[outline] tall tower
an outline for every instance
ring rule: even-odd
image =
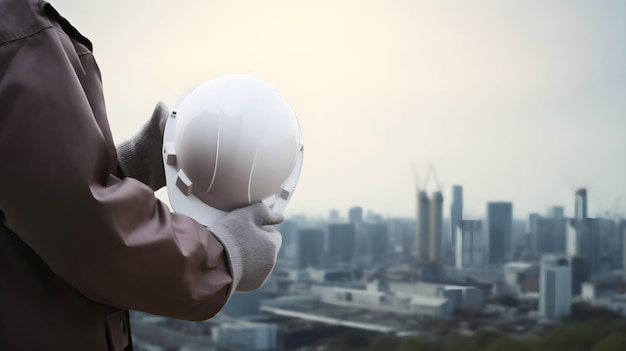
[[[451,245],[454,249],[456,246],[456,235],[458,227],[459,226],[463,216],[463,190],[462,186],[458,185],[454,185],[452,188],[452,202],[450,211],[451,227],[451,233],[450,239]]]
[[[435,179],[436,185],[436,189],[430,198],[426,191],[420,188],[418,182],[417,195],[417,221],[416,232],[417,236],[416,245],[416,257],[418,263],[440,263],[442,248],[441,250],[443,223],[443,197],[437,177],[432,165],[429,168],[424,188],[428,185],[428,181],[432,172]]]
[[[487,227],[489,240],[489,263],[494,264],[500,264],[508,262],[510,259],[512,227],[512,202],[490,202],[487,209],[488,223]]]
[[[441,191],[436,191],[433,195],[430,202],[430,206],[429,251],[429,262],[433,263],[437,263],[441,262],[442,246],[442,237],[443,233],[442,229],[443,221],[443,197]]]
[[[584,219],[588,218],[587,197],[587,193],[586,189],[582,188],[576,191],[575,210],[575,219]]]
[[[430,201],[428,195],[425,191],[418,191],[417,198],[417,222],[416,231],[417,235],[416,246],[416,254],[417,262],[429,262],[430,236]]]
[[[626,279],[626,220],[620,220],[618,230],[618,235],[621,237],[622,241],[622,270],[624,279]]]
[[[461,269],[471,267],[477,267],[483,265],[483,257],[482,232],[482,222],[478,220],[461,220],[458,226],[456,235],[457,237],[455,251],[455,265],[457,269]]]

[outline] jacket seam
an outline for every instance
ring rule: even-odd
[[[16,41],[30,37],[35,35],[39,33],[44,30],[53,27],[50,25],[46,25],[42,24],[42,25],[32,27],[1,36],[0,37],[0,46],[10,42]]]

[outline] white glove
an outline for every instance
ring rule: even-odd
[[[237,209],[227,214],[216,224],[208,228],[224,246],[227,254],[233,280],[233,287],[230,292],[232,294],[233,290],[240,291],[248,291],[257,289],[262,286],[271,273],[276,263],[277,257],[282,241],[281,233],[267,226],[278,224],[283,221],[283,217],[280,213],[273,211],[260,202],[246,207]]]

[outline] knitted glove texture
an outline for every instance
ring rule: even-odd
[[[231,288],[231,295],[233,290],[242,291],[248,291],[257,289],[262,286],[271,273],[276,263],[278,252],[282,243],[282,238],[279,232],[268,226],[282,223],[283,217],[280,213],[273,211],[260,202],[252,205],[232,211],[225,216],[215,225],[209,228],[222,243],[226,249],[233,278],[233,288]]]
[[[163,134],[169,113],[167,106],[162,101],[156,104],[151,117],[143,126],[141,130],[132,138],[124,142],[117,146],[118,164],[125,176],[134,178],[144,183],[154,190],[157,190],[166,185],[162,156]]]

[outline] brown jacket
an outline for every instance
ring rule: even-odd
[[[117,156],[107,120],[99,71],[91,51],[91,43],[81,35],[48,4],[40,0],[0,0],[0,350],[92,350],[129,349],[126,309],[135,309],[170,317],[191,320],[208,319],[221,309],[228,297],[233,282],[222,245],[208,230],[187,217],[170,213],[166,206],[155,199],[152,189],[137,180],[123,177],[118,170]]]

